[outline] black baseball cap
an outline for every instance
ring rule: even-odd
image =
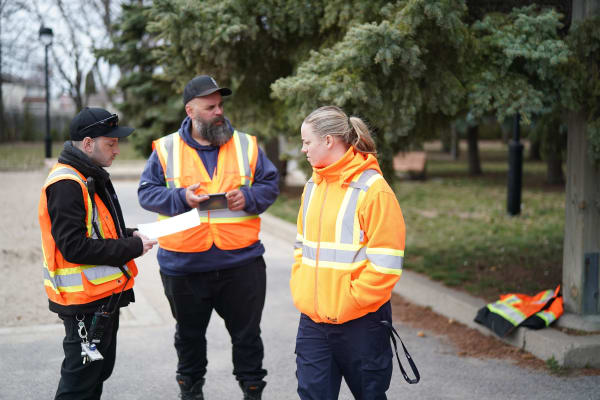
[[[118,115],[101,108],[84,107],[73,119],[70,125],[70,134],[71,140],[80,141],[86,137],[95,138],[101,136],[119,138],[125,137],[131,134],[135,129],[118,125]]]
[[[232,94],[232,92],[229,88],[219,87],[215,79],[207,75],[201,75],[194,78],[187,83],[184,89],[183,98],[184,105],[194,98],[206,96],[218,91],[219,91],[222,96],[228,96]]]

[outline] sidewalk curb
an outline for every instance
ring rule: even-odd
[[[401,279],[393,290],[415,304],[431,307],[433,311],[457,321],[486,335],[495,337],[511,345],[529,352],[544,361],[553,358],[562,366],[580,368],[589,367],[600,368],[600,335],[592,335],[582,336],[568,335],[556,329],[531,330],[526,328],[519,328],[506,338],[499,338],[492,331],[473,321],[478,310],[486,305],[485,301],[448,287],[442,285],[414,272],[404,270]]]
[[[486,335],[495,337],[511,345],[522,349],[545,361],[554,358],[558,364],[566,367],[583,368],[587,367],[600,368],[600,335],[590,335],[582,336],[568,335],[556,329],[531,330],[524,328],[519,328],[505,339],[498,338],[493,332],[474,321],[477,311],[486,305],[485,301],[462,292],[445,286],[415,272],[403,270],[402,277],[394,289],[395,293],[418,305],[429,307],[437,313],[461,323]],[[262,214],[263,229],[284,238],[289,238],[291,251],[296,235],[296,225],[269,214]]]

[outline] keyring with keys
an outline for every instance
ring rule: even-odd
[[[78,322],[78,333],[80,337],[83,341],[87,342],[87,331],[84,322],[84,316],[82,315],[80,320],[78,313],[77,315],[76,313],[75,318]]]
[[[96,347],[94,343],[89,344],[87,337],[87,332],[84,321],[84,316],[81,316],[81,320],[77,314],[75,318],[78,322],[78,334],[82,340],[81,347],[82,348],[81,355],[83,359],[82,361],[84,365],[88,362],[98,361],[103,359],[103,357]]]

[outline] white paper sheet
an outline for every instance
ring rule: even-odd
[[[193,209],[185,213],[166,219],[152,223],[138,224],[138,231],[151,239],[155,239],[164,236],[186,230],[201,224],[200,217],[197,209]]]

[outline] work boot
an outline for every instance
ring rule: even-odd
[[[205,381],[206,380],[202,378],[194,382],[191,377],[178,374],[176,378],[181,390],[180,397],[183,400],[204,400],[202,388]]]
[[[254,382],[240,382],[239,384],[242,389],[244,395],[243,400],[261,400],[262,392],[267,383],[263,381],[256,381]]]

